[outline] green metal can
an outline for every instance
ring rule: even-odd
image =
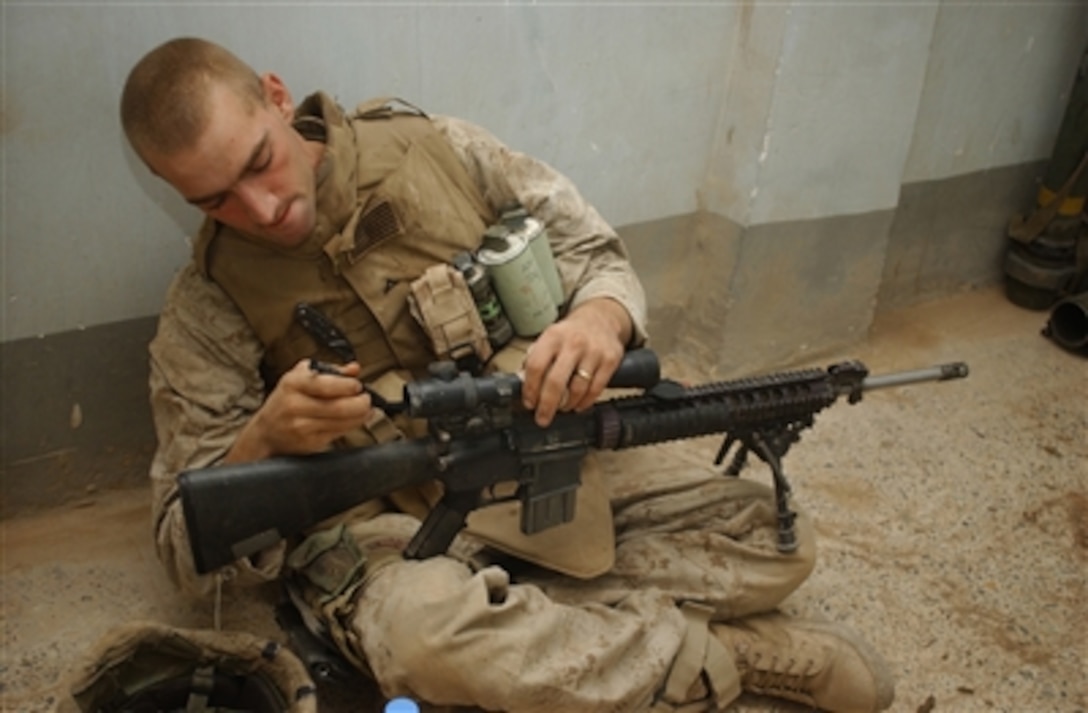
[[[501,223],[512,233],[522,236],[529,244],[542,276],[548,286],[549,292],[556,306],[561,309],[565,301],[561,280],[548,239],[547,229],[543,222],[530,215],[526,209],[518,204],[505,209],[500,219]]]
[[[562,284],[548,238],[547,230],[543,223],[535,218],[529,216],[524,223],[524,233],[538,266],[547,285],[553,301],[560,309],[565,302]]]
[[[516,334],[523,337],[535,337],[558,318],[558,309],[528,241],[523,234],[511,230],[508,226],[499,224],[488,229],[481,247],[476,254],[477,261],[486,267],[500,301]]]

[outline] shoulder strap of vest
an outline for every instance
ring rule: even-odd
[[[379,97],[360,103],[356,108],[355,117],[369,120],[378,119],[387,119],[398,114],[408,114],[415,115],[425,118],[430,118],[423,110],[411,103],[398,97]],[[398,109],[396,105],[401,105]]]

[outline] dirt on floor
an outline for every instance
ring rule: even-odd
[[[845,358],[861,358],[875,374],[954,361],[967,361],[971,375],[965,380],[868,392],[858,405],[841,402],[821,414],[784,461],[796,502],[816,517],[820,554],[815,574],[785,603],[789,613],[840,622],[861,633],[888,660],[898,680],[894,712],[939,711],[1088,711],[1088,374],[1088,358],[1062,350],[1039,334],[1048,315],[1015,308],[996,289],[965,294],[880,317],[866,342],[805,365],[823,365]],[[0,710],[50,711],[89,645],[118,624],[140,618],[199,629],[212,626],[214,605],[185,599],[174,591],[151,551],[148,492],[140,490],[94,493],[72,506],[0,522],[2,557],[0,593]],[[223,625],[275,638],[280,635],[271,613],[278,593],[273,588],[223,602]],[[321,711],[378,711],[383,699],[368,683],[357,681],[321,689]],[[730,711],[800,711],[801,707],[746,695]],[[712,458],[718,442],[700,438],[683,446],[689,456]],[[666,361],[666,374],[699,380],[676,362]],[[754,466],[746,477],[768,478],[766,471]]]

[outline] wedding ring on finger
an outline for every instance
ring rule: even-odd
[[[590,372],[583,368],[577,368],[572,376],[576,376],[586,380],[587,381],[592,381],[593,376]]]

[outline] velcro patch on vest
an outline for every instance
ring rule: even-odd
[[[371,247],[385,240],[401,234],[402,228],[397,215],[390,202],[383,201],[361,215],[354,231],[354,246],[349,253],[349,259],[353,264]]]

